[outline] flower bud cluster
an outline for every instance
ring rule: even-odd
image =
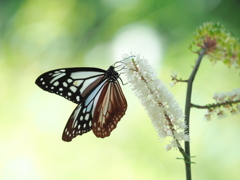
[[[240,69],[240,43],[238,39],[232,35],[229,31],[224,28],[222,24],[218,23],[214,23],[210,22],[211,23],[205,23],[197,29],[194,35],[194,39],[190,47],[191,51],[199,53],[202,49],[205,49],[208,56],[211,61],[215,63],[218,61],[222,61],[225,64],[230,67],[234,67],[238,69]]]

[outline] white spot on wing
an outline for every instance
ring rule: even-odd
[[[51,83],[52,83],[57,80],[66,75],[65,73],[61,73],[57,75],[55,75],[57,76],[53,78],[50,82]]]
[[[80,116],[80,121],[84,120],[83,119],[83,116]]]
[[[59,84],[59,82],[57,81],[56,82],[55,81],[53,85],[55,86],[58,86]],[[50,83],[51,83],[51,82],[50,81]]]
[[[78,123],[78,121],[75,121],[74,126],[72,127],[76,128]]]
[[[75,93],[77,90],[78,89],[74,86],[72,86],[71,85],[70,90]]]
[[[71,79],[67,79],[67,82],[70,83],[74,80]]]
[[[89,71],[82,71],[80,72],[74,72],[70,74],[71,78],[76,79],[80,78],[83,79],[88,77],[100,75],[105,73],[103,72]]]
[[[76,80],[76,82],[75,80],[73,84],[76,86],[78,86],[83,83],[83,80]]]
[[[63,86],[66,87],[69,85],[65,82],[63,82]]]
[[[85,117],[86,122],[89,118],[89,114],[86,114]]]

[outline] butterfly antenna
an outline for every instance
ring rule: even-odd
[[[122,79],[121,78],[120,76],[119,78],[121,82],[123,86],[124,85],[128,84],[129,83],[124,83]]]
[[[119,61],[116,61],[113,66],[116,67],[118,67],[122,65],[123,63],[124,65],[124,61],[129,60],[131,58],[137,57],[135,55],[131,55],[131,56],[125,58]],[[116,66],[116,64],[117,64],[120,63],[120,65]]]

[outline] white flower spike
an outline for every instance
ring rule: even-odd
[[[138,54],[138,56],[125,56],[123,63],[124,63],[123,74],[125,74],[130,85],[135,94],[140,100],[152,121],[152,123],[158,133],[159,138],[162,140],[167,137],[172,137],[171,143],[167,145],[166,148],[168,150],[172,149],[172,147],[176,148],[181,141],[188,141],[189,139],[188,135],[185,135],[184,131],[186,127],[184,120],[184,115],[181,109],[171,93],[160,79],[158,79],[153,69],[145,58],[141,58]]]

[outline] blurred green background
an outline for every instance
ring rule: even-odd
[[[223,23],[232,32],[240,38],[240,0],[177,0],[71,0],[18,0],[4,1],[0,0],[0,80],[1,84],[0,95],[1,99],[0,122],[0,179],[13,180],[64,180],[68,179],[131,180],[166,180],[185,179],[185,171],[183,161],[174,159],[181,156],[175,149],[168,152],[163,148],[168,141],[160,142],[151,122],[140,104],[127,85],[122,87],[129,104],[127,112],[109,138],[99,139],[90,132],[76,138],[70,143],[63,142],[61,138],[62,132],[69,117],[76,105],[58,96],[43,91],[34,84],[35,79],[45,71],[62,67],[97,67],[106,69],[115,61],[120,60],[123,54],[132,52],[140,54],[150,60],[154,66],[160,78],[167,84],[171,83],[170,75],[174,71],[184,79],[188,78],[196,57],[188,48],[196,28],[205,22],[214,21]],[[204,122],[203,117],[205,111],[193,109],[191,119],[191,143],[193,159],[197,164],[192,166],[193,180],[208,180],[215,179],[222,180],[239,179],[240,157],[240,119],[239,115],[209,122]],[[213,65],[205,58],[194,83],[193,102],[202,105],[213,102],[211,98],[215,91],[229,91],[240,86],[238,71],[226,67],[220,63]],[[179,84],[170,89],[184,110],[185,84]]]

